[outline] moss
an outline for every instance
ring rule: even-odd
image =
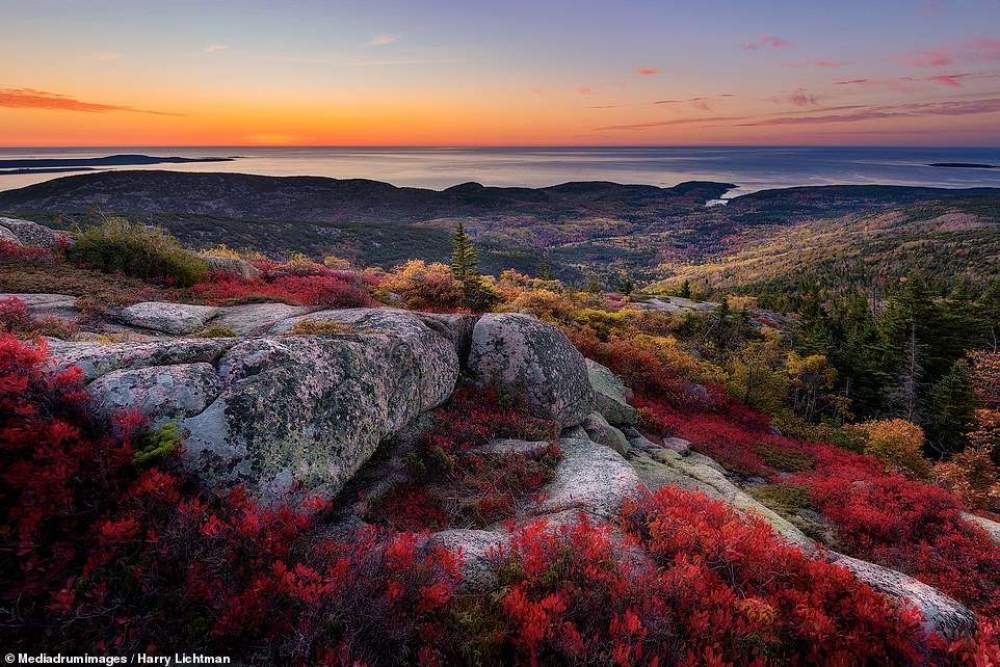
[[[768,465],[777,470],[784,472],[799,472],[811,469],[815,464],[815,458],[809,453],[766,444],[759,444],[755,449],[756,454]]]
[[[180,426],[175,422],[170,422],[157,429],[148,431],[139,437],[133,455],[133,464],[140,466],[152,463],[176,450],[183,442]]]
[[[222,338],[237,337],[237,332],[230,327],[216,324],[207,327],[193,334],[194,337],[205,338]]]
[[[813,506],[808,487],[790,484],[777,483],[755,486],[747,489],[751,496],[769,508],[784,516],[793,515],[805,509],[811,509]]]

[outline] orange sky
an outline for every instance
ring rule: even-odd
[[[614,7],[596,2],[507,3],[387,2],[148,2],[38,0],[5,3],[6,39],[0,45],[0,146],[311,145],[921,144],[1000,145],[1000,40],[981,28],[1000,24],[1000,5],[985,0],[938,8],[897,0],[882,3],[844,2],[828,9],[712,0],[696,3],[626,2]]]

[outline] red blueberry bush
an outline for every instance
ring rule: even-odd
[[[229,304],[277,300],[291,304],[337,308],[367,306],[373,303],[370,291],[376,284],[373,277],[354,271],[329,269],[313,262],[308,265],[308,271],[294,272],[286,266],[263,261],[260,265],[263,270],[261,278],[249,279],[225,273],[213,272],[208,279],[192,286],[190,290],[192,295],[209,303]]]
[[[633,546],[632,555],[606,528],[593,525],[582,516],[577,523],[553,529],[540,522],[521,529],[499,559],[504,594],[498,603],[505,621],[502,630],[515,651],[515,662],[533,664],[804,664],[856,664],[860,656],[873,663],[898,664],[920,661],[920,613],[896,607],[884,597],[857,582],[846,570],[804,556],[800,550],[780,542],[763,522],[747,520],[729,508],[702,495],[667,488],[654,495],[628,504],[623,511],[624,540]]]

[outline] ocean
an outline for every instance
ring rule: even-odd
[[[165,169],[193,172],[233,172],[280,176],[302,175],[373,179],[398,185],[441,189],[472,180],[486,185],[540,187],[571,181],[600,180],[623,183],[671,186],[687,180],[704,180],[736,184],[729,197],[763,189],[838,184],[883,184],[958,188],[986,186],[1000,187],[1000,169],[980,169],[933,167],[931,163],[971,163],[1000,165],[1000,148],[803,147],[596,147],[574,148],[475,148],[183,147],[100,148],[0,148],[0,159],[94,157],[126,153],[162,156],[197,157],[237,157],[231,162],[173,164],[122,168]],[[0,191],[69,175],[65,173],[7,174],[0,174]]]

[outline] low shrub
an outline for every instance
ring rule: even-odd
[[[878,458],[890,464],[904,469],[921,476],[926,476],[929,471],[929,464],[923,455],[924,433],[920,427],[905,420],[898,419],[877,420],[863,423],[853,427],[863,434],[866,440],[864,449],[865,453]]]
[[[63,339],[71,339],[79,330],[76,322],[52,316],[38,317],[33,317],[24,301],[16,297],[0,298],[0,331],[13,334],[20,338],[33,338],[41,336]]]
[[[245,279],[228,274],[212,273],[209,280],[194,285],[189,292],[195,297],[211,304],[228,305],[257,302],[279,301],[295,305],[319,306],[329,308],[342,308],[368,306],[372,304],[368,282],[363,274],[322,269],[325,273],[310,275],[298,275],[282,273],[275,275],[268,273],[260,279]]]
[[[67,257],[74,262],[108,273],[119,273],[165,284],[186,287],[194,284],[205,278],[208,272],[208,264],[195,254],[183,248],[177,240],[161,229],[135,224],[121,218],[111,218],[80,233],[75,242],[67,251]]]
[[[462,308],[465,295],[461,283],[455,279],[449,266],[439,263],[427,263],[421,260],[411,260],[385,276],[380,285],[380,291],[388,300],[390,295],[397,297],[404,308],[415,310],[436,311],[454,311]]]

